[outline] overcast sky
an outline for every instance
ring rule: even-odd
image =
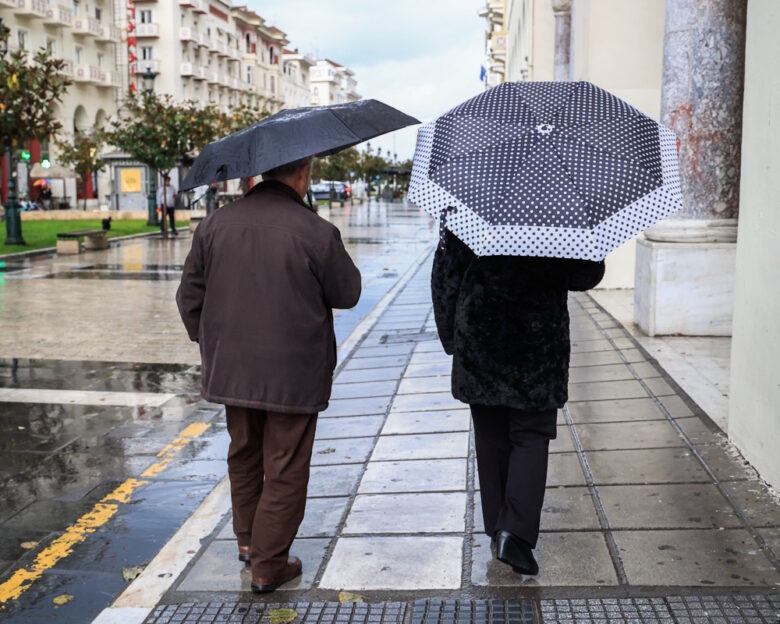
[[[476,13],[486,0],[247,0],[249,5],[269,22],[286,32],[293,48],[318,57],[326,57],[354,69],[358,83],[358,92],[365,98],[376,98],[426,122],[483,89],[479,74],[484,52],[484,22]],[[417,127],[395,133],[395,146],[399,159],[412,158]],[[371,142],[383,149],[393,149],[393,134]]]

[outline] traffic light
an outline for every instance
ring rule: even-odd
[[[28,162],[31,160],[31,155],[30,151],[25,149],[21,151],[20,156],[21,160]]]

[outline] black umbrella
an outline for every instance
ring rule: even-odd
[[[641,231],[682,208],[676,135],[619,98],[587,82],[524,82],[502,84],[471,99],[419,129],[408,198],[446,222],[446,227],[480,256],[504,255],[562,257],[598,260]]]
[[[369,99],[345,104],[284,110],[249,127],[207,145],[194,162],[181,187],[185,190],[219,181],[254,176],[282,165],[309,156],[322,156],[331,154],[383,134],[421,122],[377,100]]]

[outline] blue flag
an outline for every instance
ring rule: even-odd
[[[487,71],[484,65],[481,65],[480,76],[480,81],[484,81],[485,80],[487,75]]]

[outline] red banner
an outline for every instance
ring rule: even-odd
[[[127,0],[127,18],[128,22],[127,31],[128,66],[129,78],[129,89],[132,94],[136,93],[137,89],[136,81],[137,63],[137,42],[135,34],[136,27],[135,22],[136,17],[135,4],[135,0]]]

